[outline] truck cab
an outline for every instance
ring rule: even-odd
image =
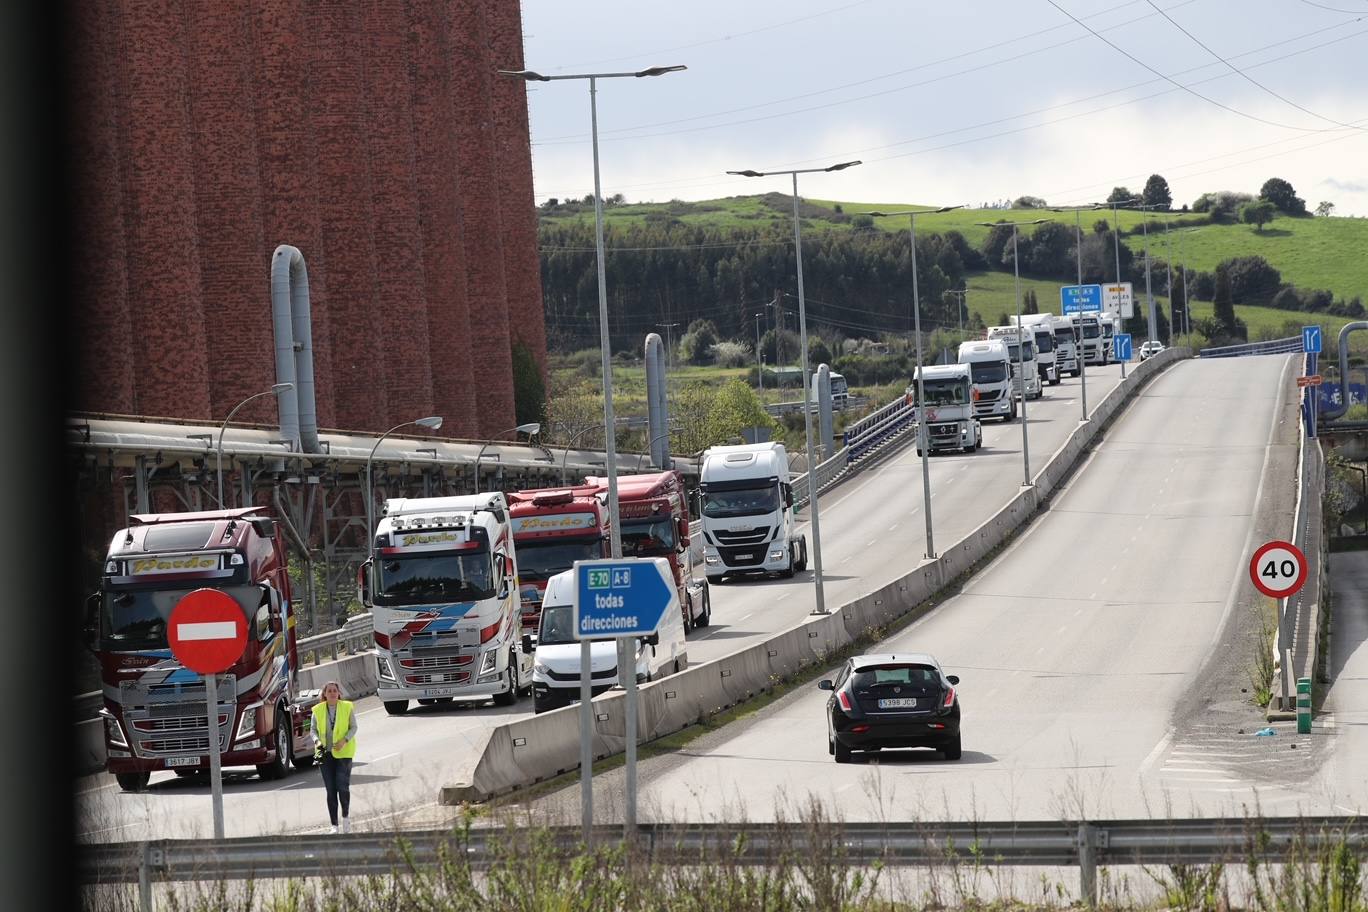
[[[410,699],[425,705],[457,699],[492,699],[496,705],[511,705],[531,687],[531,657],[522,651],[515,550],[507,501],[501,492],[463,496],[389,499],[375,531],[375,556],[361,566],[362,600],[372,611],[377,665],[377,694],[391,715],[406,713]]]
[[[533,689],[534,712],[540,713],[573,704],[580,699],[581,641],[574,638],[573,601],[575,574],[572,569],[553,576],[546,584],[535,651]],[[682,616],[668,614],[655,634],[635,640],[635,673],[638,684],[652,681],[686,669],[689,662]],[[616,686],[619,680],[616,639],[591,641],[591,694],[596,696]],[[523,647],[532,647],[532,636],[526,633]]]
[[[720,583],[729,575],[778,573],[787,579],[807,567],[806,536],[798,536],[793,512],[788,459],[784,446],[776,441],[757,444],[716,446],[703,452],[700,476],[705,570],[709,583]]]
[[[1102,330],[1098,317],[1092,314],[1082,315],[1075,314],[1070,317],[1076,334],[1080,341],[1085,364],[1090,365],[1102,365],[1106,363],[1106,358],[1102,342]]]
[[[1036,353],[1039,374],[1042,384],[1059,385],[1062,374],[1062,370],[1050,315],[1033,314],[1022,316],[1020,324],[1031,331]],[[1008,318],[1016,325],[1016,316]]]
[[[550,578],[571,568],[576,560],[610,557],[610,526],[606,501],[606,488],[595,485],[578,486],[511,492],[507,496],[518,563],[518,583],[522,633],[535,636],[538,629],[543,592]]]
[[[919,387],[917,380],[919,374],[926,397],[925,410],[928,450],[933,453],[956,449],[968,453],[974,452],[982,443],[981,423],[974,416],[973,391],[970,366],[963,364],[925,366],[915,373],[912,385],[908,387],[906,394],[908,404],[916,406]]]
[[[125,791],[144,789],[153,771],[171,770],[182,776],[209,771],[211,745],[220,751],[222,767],[255,767],[261,778],[283,778],[291,763],[302,768],[313,762],[312,745],[306,735],[308,713],[318,698],[298,692],[295,622],[284,540],[265,507],[229,510],[132,516],[110,543],[98,591],[88,599],[87,638],[101,664],[107,768]],[[207,587],[228,594],[244,612],[248,633],[245,651],[234,665],[216,677],[218,703],[217,730],[209,733],[204,677],[178,664],[169,647],[167,628],[172,610],[185,594]]]
[[[689,550],[690,539],[689,530],[690,520],[683,479],[677,471],[671,470],[657,473],[619,476],[617,481],[623,557],[662,557],[669,563],[676,582],[683,623],[686,630],[708,626],[711,619],[710,596],[706,582],[695,578]],[[606,491],[607,479],[591,476],[584,483]]]
[[[1007,347],[1008,357],[1012,371],[1014,393],[1017,398],[1039,399],[1043,393],[1034,340],[1034,334],[1032,330],[1015,326],[1000,326],[988,328],[988,338],[1003,342]]]
[[[1012,368],[1008,360],[1007,346],[1001,340],[984,340],[962,342],[958,350],[958,363],[967,365],[970,369],[973,391],[977,395],[973,397],[974,413],[976,418],[997,417],[1007,422],[1015,420],[1017,413],[1016,401],[1012,389]]]
[[[1079,339],[1073,323],[1068,318],[1047,314],[1048,321],[1042,321],[1053,330],[1056,349],[1056,363],[1061,378],[1066,372],[1075,377],[1079,377],[1082,369],[1079,357]]]

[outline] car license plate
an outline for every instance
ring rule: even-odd
[[[457,688],[451,687],[441,687],[439,688],[429,688],[424,690],[423,694],[425,698],[432,697],[438,697],[454,695],[457,691]]]
[[[744,554],[737,554],[735,559],[742,561],[748,561],[754,559],[754,553],[746,553]]]
[[[180,757],[169,757],[165,759],[165,764],[168,768],[183,767],[194,767],[199,766],[201,762],[201,758],[197,756],[182,756]]]
[[[880,709],[904,709],[915,708],[918,701],[914,698],[886,698],[878,700],[878,705]]]

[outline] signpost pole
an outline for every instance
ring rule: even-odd
[[[209,673],[204,675],[207,711],[207,743],[209,752],[214,838],[220,840],[225,838],[223,807],[222,777],[218,717],[217,674]]]
[[[618,639],[619,654],[619,668],[626,669],[625,678],[625,725],[626,729],[625,794],[623,828],[624,844],[631,845],[636,831],[637,763],[637,690],[635,652],[634,646],[636,642],[635,637],[622,637]]]
[[[592,651],[591,640],[581,640],[580,708],[581,748],[580,754],[582,822],[583,840],[587,848],[591,844],[593,817],[592,767],[593,759],[593,724],[591,672]]]

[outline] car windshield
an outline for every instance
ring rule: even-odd
[[[852,679],[852,686],[856,689],[868,689],[878,687],[906,686],[916,688],[937,688],[941,685],[938,671],[933,667],[919,664],[903,665],[890,665],[857,668]]]
[[[778,485],[771,483],[761,487],[722,491],[710,490],[704,493],[702,510],[704,517],[719,518],[769,514],[780,510]]]
[[[527,581],[543,581],[558,573],[571,569],[575,561],[595,559],[604,556],[601,540],[597,537],[590,539],[561,540],[549,539],[516,542],[516,551],[519,579]]]
[[[621,535],[623,556],[639,557],[659,555],[667,555],[673,552],[676,546],[676,541],[673,518],[667,515],[648,519],[623,522]]]
[[[968,381],[957,379],[935,379],[923,381],[928,407],[964,404],[968,401]],[[914,383],[912,387],[912,394],[915,400],[918,385]]]
[[[101,634],[106,647],[114,650],[158,649],[168,647],[167,626],[172,610],[183,597],[201,586],[187,588],[165,589],[131,588],[104,592],[101,614]],[[259,586],[233,586],[219,589],[238,603],[249,620],[267,597],[265,589]]]
[[[985,361],[970,363],[972,382],[978,384],[992,384],[1004,382],[1007,377],[1006,363],[1001,361]]]
[[[571,606],[556,606],[544,607],[541,616],[538,640],[538,645],[550,645],[569,644],[576,641],[573,635],[573,619]]]
[[[488,599],[494,596],[492,567],[489,552],[481,550],[456,554],[425,554],[409,556],[385,556],[379,560],[377,601],[388,606]]]

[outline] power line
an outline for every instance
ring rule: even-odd
[[[1159,14],[1190,39],[1234,72],[1250,83],[1277,99],[1305,113],[1338,126],[1355,129],[1362,129],[1353,125],[1344,123],[1317,113],[1265,86],[1218,54],[1156,5],[1152,0],[1146,0]]]
[[[1055,0],[1046,0],[1052,6],[1112,48],[1133,62],[1203,101],[1244,118],[1283,129],[1305,132],[1327,132],[1322,128],[1308,128],[1278,123],[1240,110],[1208,97],[1162,73],[1153,67],[1121,48],[1065,9]]]

